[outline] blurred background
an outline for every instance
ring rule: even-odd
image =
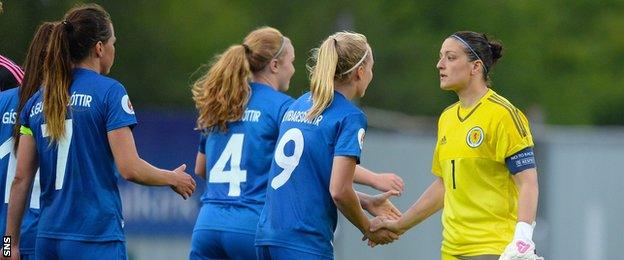
[[[468,0],[374,1],[177,1],[137,0],[133,1],[96,1],[111,13],[117,39],[115,64],[110,75],[124,84],[133,102],[139,122],[135,132],[139,152],[147,160],[160,167],[173,168],[184,162],[193,167],[199,136],[193,131],[195,115],[189,85],[206,70],[205,65],[230,45],[239,44],[248,32],[262,25],[274,26],[291,39],[296,50],[295,73],[288,94],[296,98],[307,90],[308,84],[305,66],[311,49],[332,33],[341,30],[352,30],[366,35],[375,55],[374,78],[364,98],[358,101],[369,117],[370,129],[365,146],[363,165],[377,171],[394,171],[406,181],[406,192],[394,201],[401,210],[406,210],[433,180],[430,170],[437,117],[443,109],[457,100],[455,93],[441,92],[435,67],[441,42],[454,31],[469,30],[487,33],[488,37],[501,40],[504,45],[503,57],[492,71],[493,89],[510,100],[529,117],[536,143],[540,177],[540,202],[535,240],[539,253],[550,259],[618,259],[624,240],[620,234],[624,232],[623,173],[618,165],[624,156],[624,86],[620,80],[624,72],[623,0],[481,1]],[[193,199],[184,201],[167,188],[146,188],[121,181],[129,256],[133,259],[182,259],[187,257],[192,229],[200,205],[197,198],[203,190],[198,189]],[[336,259],[439,259],[441,226],[438,213],[412,230],[392,245],[370,249],[362,243],[356,229],[341,218],[335,241]],[[0,53],[21,64],[31,38],[40,22],[61,20],[63,15],[77,1],[51,0],[3,0],[4,13],[0,17]]]

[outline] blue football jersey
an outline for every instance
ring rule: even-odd
[[[124,241],[122,209],[120,197],[117,186],[118,174],[107,136],[107,132],[124,127],[133,127],[137,122],[125,88],[117,81],[90,70],[78,68],[73,70],[73,81],[68,91],[70,98],[65,125],[65,135],[58,142],[50,144],[43,111],[43,94],[41,89],[29,100],[20,116],[21,123],[32,130],[36,145],[40,168],[41,190],[41,208],[38,232],[38,237],[86,241]]]
[[[267,184],[268,175],[279,130],[280,121],[293,99],[267,85],[256,83],[250,83],[251,95],[241,120],[236,122],[228,123],[228,131],[224,132],[217,130],[202,134],[198,152],[206,154],[206,189],[201,199],[204,205],[203,209],[200,213],[195,229],[213,229],[248,233],[255,234],[258,218],[264,204]],[[209,204],[226,204],[248,208],[246,216],[238,216],[235,220],[231,218],[217,218],[215,214],[231,215],[231,213],[216,211],[224,211],[224,207]],[[232,210],[241,212],[238,208]]]
[[[5,233],[11,185],[16,173],[16,160],[14,148],[14,141],[12,135],[13,127],[15,123],[17,115],[16,111],[19,99],[19,88],[13,88],[0,93],[0,112],[2,115],[2,123],[0,126],[0,155],[0,186],[3,190],[0,194],[3,202],[0,211],[0,232]],[[30,253],[34,252],[34,248],[37,229],[37,222],[39,214],[39,199],[40,193],[39,176],[37,172],[30,197],[29,207],[25,210],[21,228],[20,251],[26,253]]]
[[[367,120],[363,112],[338,92],[334,92],[333,102],[322,114],[313,119],[307,119],[307,112],[312,106],[311,96],[308,92],[295,101],[284,115],[280,128],[280,134],[270,172],[266,203],[261,215],[256,236],[256,245],[265,245],[280,246],[329,257],[333,257],[333,249],[332,242],[337,220],[337,209],[331,197],[329,187],[334,156],[344,156],[353,157],[359,162],[363,141],[367,125]]]

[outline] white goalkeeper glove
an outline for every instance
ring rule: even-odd
[[[543,258],[538,256],[535,253],[535,245],[532,240],[533,230],[535,225],[534,221],[532,226],[525,222],[518,222],[516,226],[514,237],[513,241],[507,246],[504,252],[500,257],[499,260],[543,260]]]

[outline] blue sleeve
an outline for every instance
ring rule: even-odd
[[[116,84],[112,86],[106,96],[104,101],[106,108],[106,123],[107,131],[111,131],[117,129],[128,126],[128,127],[133,128],[137,123],[136,117],[133,108],[126,91],[124,87],[120,83],[116,83]]]
[[[533,149],[532,147],[528,147],[506,158],[505,160],[507,167],[512,174],[516,174],[527,169],[536,168],[536,164]]]
[[[205,148],[206,144],[207,134],[203,133],[200,133],[200,137],[199,152],[203,154],[205,154]]]
[[[283,102],[280,108],[279,108],[277,120],[277,125],[279,126],[283,118],[283,117],[289,108],[290,106],[294,101],[294,99],[290,98],[289,98],[284,102]]]
[[[342,120],[334,149],[334,156],[348,156],[355,157],[358,164],[359,164],[366,130],[367,128],[367,120],[364,114],[359,113],[347,116]]]
[[[32,108],[33,98],[35,97],[30,97],[32,98],[28,100],[20,113],[19,118],[19,124],[25,127],[30,128],[30,123],[29,123],[31,108]]]

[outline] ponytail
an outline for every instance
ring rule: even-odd
[[[338,63],[338,55],[336,47],[336,41],[334,37],[328,37],[316,51],[316,65],[312,68],[310,77],[311,79],[311,88],[310,88],[313,104],[307,115],[307,119],[312,119],[318,116],[330,105],[333,100],[334,94],[334,80]]]
[[[234,45],[229,48],[222,54],[216,57],[216,61],[205,75],[200,78],[193,84],[192,89],[193,99],[200,115],[197,120],[197,128],[210,130],[217,129],[223,131],[227,131],[227,123],[242,119],[243,114],[251,93],[251,89],[248,82],[252,74],[247,56],[250,53],[249,48],[242,45]]]
[[[69,46],[68,31],[72,25],[65,21],[56,24],[53,28],[44,62],[44,69],[43,84],[44,88],[43,95],[44,116],[47,122],[47,130],[51,143],[58,141],[64,136],[65,119],[67,112],[67,106],[69,102],[69,95],[68,90],[72,81],[72,59]]]
[[[38,29],[33,38],[29,46],[24,65],[25,73],[23,83],[19,91],[19,99],[16,112],[19,116],[24,108],[25,104],[38,90],[42,83],[43,77],[43,65],[46,55],[46,51],[50,37],[50,35],[55,25],[54,23],[48,22],[44,22]],[[19,145],[20,125],[21,127],[20,117],[17,115],[12,134],[14,142],[14,151],[16,151]]]

